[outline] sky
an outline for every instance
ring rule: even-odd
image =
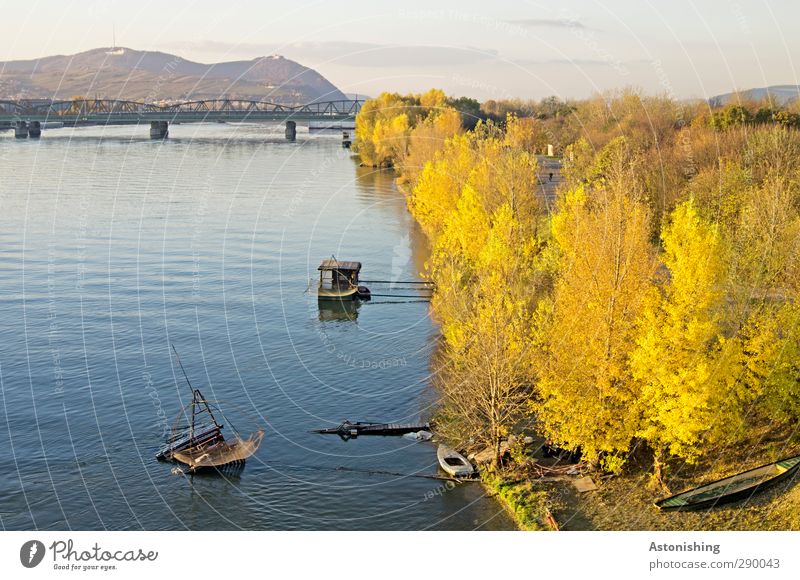
[[[798,84],[800,37],[794,29],[800,15],[800,4],[795,0],[604,0],[512,1],[508,0],[414,1],[229,1],[34,0],[3,3],[0,60],[32,59],[55,54],[69,54],[111,45],[114,28],[117,46],[173,53],[199,62],[216,62],[279,54],[317,70],[345,92],[373,96],[382,91],[419,92],[435,86],[452,95],[466,95],[480,99],[563,97],[579,98],[615,88],[634,87],[651,94],[664,93],[677,98],[708,97],[733,90],[781,84]]]

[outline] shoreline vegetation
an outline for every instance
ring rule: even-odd
[[[411,213],[432,244],[425,274],[437,286],[430,309],[441,330],[441,345],[432,362],[434,383],[441,397],[437,418],[438,434],[459,449],[484,456],[480,477],[506,503],[523,529],[547,529],[550,511],[565,529],[797,529],[800,492],[790,486],[756,496],[746,503],[695,514],[661,514],[651,504],[657,498],[799,452],[800,440],[795,428],[800,412],[800,122],[797,105],[740,101],[718,108],[625,90],[567,103],[553,97],[536,102],[454,99],[435,89],[420,95],[383,94],[366,102],[356,120],[356,150],[365,166],[393,167]],[[541,173],[538,161],[551,147],[562,161],[555,204],[550,208],[541,195],[541,183],[554,175]],[[581,463],[567,467],[541,457],[542,444],[581,456]],[[579,475],[591,477],[598,490],[577,494],[569,482]]]

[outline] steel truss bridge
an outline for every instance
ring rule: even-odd
[[[66,126],[91,125],[137,124],[151,122],[185,123],[198,122],[281,122],[338,121],[353,120],[363,104],[364,100],[344,100],[320,102],[296,106],[284,105],[266,102],[228,99],[202,100],[179,103],[165,106],[141,102],[101,99],[81,99],[65,101],[0,101],[0,128],[10,128],[21,122],[51,122],[62,123]]]

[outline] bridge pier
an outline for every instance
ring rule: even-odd
[[[290,141],[296,141],[296,121],[286,121],[285,135],[286,139]]]
[[[14,128],[15,138],[19,139],[28,138],[28,124],[24,121],[18,121],[14,123]]]
[[[168,121],[151,121],[150,126],[150,139],[163,139],[167,138],[169,133],[168,128]]]
[[[31,121],[28,127],[28,136],[31,138],[36,139],[40,138],[41,134],[41,125],[40,121]]]

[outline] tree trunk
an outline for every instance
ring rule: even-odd
[[[653,480],[656,486],[669,494],[669,489],[664,480],[663,449],[659,449],[654,455],[653,464]]]

